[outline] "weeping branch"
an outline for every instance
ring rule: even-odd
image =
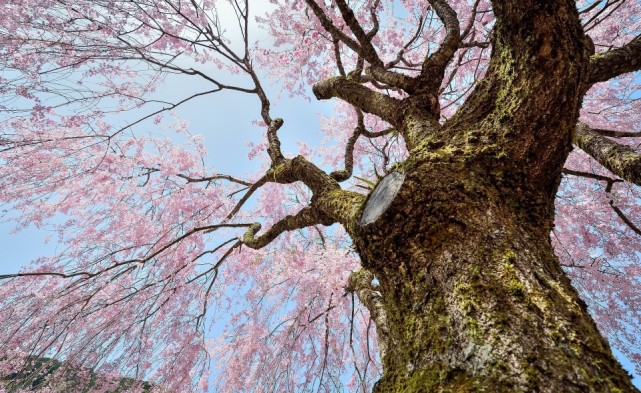
[[[577,171],[567,169],[563,169],[564,174],[587,178],[607,182],[606,186],[605,191],[609,196],[615,183],[623,182],[623,180],[600,175],[587,172]],[[641,229],[634,224],[619,207],[615,205],[613,198],[609,198],[609,205],[621,220],[634,232],[641,237]]]
[[[185,180],[189,183],[202,182],[212,182],[218,180],[226,180],[235,183],[247,186],[252,186],[252,183],[238,179],[228,175],[220,174],[210,176],[202,177],[198,177],[196,178],[181,174],[177,174],[177,176]]]
[[[641,185],[641,154],[635,151],[628,146],[620,144],[609,139],[594,131],[586,123],[579,123],[576,128],[573,141],[576,145],[602,165],[613,173],[625,180],[637,185]]]

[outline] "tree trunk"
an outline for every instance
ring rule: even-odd
[[[410,146],[410,157],[396,169],[406,177],[388,208],[376,220],[369,218],[351,231],[365,270],[378,279],[378,287],[370,289],[369,307],[377,324],[382,347],[383,375],[374,392],[466,392],[470,391],[611,392],[635,391],[626,372],[620,367],[557,260],[550,239],[554,218],[554,199],[585,89],[586,67],[593,49],[581,30],[573,1],[541,2],[494,2],[497,16],[492,59],[486,76],[455,116],[442,129],[435,123],[439,113],[421,112],[420,105],[406,107],[401,130],[404,135],[422,135],[421,141]]]
[[[365,268],[377,277],[385,319],[377,321],[383,347],[383,378],[376,384],[375,392],[457,392],[480,391],[605,392],[635,391],[627,374],[621,369],[555,257],[549,236],[553,220],[552,198],[523,190],[514,190],[487,164],[424,162],[412,167],[404,166],[406,177],[402,187],[385,213],[372,224],[363,226],[356,243]]]
[[[294,229],[320,222],[316,217],[326,217],[326,223],[340,222],[351,235],[365,270],[351,275],[347,289],[354,291],[368,308],[377,326],[384,372],[374,392],[466,392],[470,391],[609,392],[636,392],[626,372],[620,367],[560,265],[549,239],[554,223],[554,202],[584,96],[591,84],[590,61],[595,46],[584,33],[574,0],[521,0],[491,1],[496,21],[492,29],[492,56],[486,73],[452,118],[442,121],[436,93],[461,36],[454,11],[443,0],[429,0],[448,31],[442,46],[426,58],[419,76],[404,76],[398,86],[408,93],[400,100],[362,86],[355,76],[329,78],[313,86],[317,99],[340,98],[364,112],[371,113],[392,124],[408,146],[409,157],[375,188],[364,203],[360,194],[342,191],[334,180],[347,178],[339,173],[330,181],[303,168],[302,159],[296,158],[283,164],[287,170],[274,171],[274,179],[290,182],[302,179],[313,192],[311,208],[285,220],[281,228]]]

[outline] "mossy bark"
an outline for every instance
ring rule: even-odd
[[[318,99],[340,98],[363,112],[374,114],[394,126],[409,148],[409,158],[395,167],[403,181],[398,193],[374,191],[373,195],[392,195],[391,203],[381,210],[371,206],[376,197],[363,201],[363,196],[340,189],[335,182],[315,181],[323,178],[321,171],[302,171],[300,176],[285,176],[282,181],[302,180],[313,190],[312,206],[326,222],[340,222],[349,233],[360,256],[364,270],[351,276],[347,289],[356,292],[377,325],[384,372],[374,392],[496,392],[519,391],[556,392],[636,392],[626,372],[619,365],[556,258],[549,238],[554,222],[554,204],[563,166],[570,151],[584,95],[604,69],[591,61],[595,46],[582,29],[575,0],[494,0],[491,7],[496,19],[491,37],[492,53],[487,72],[453,117],[443,123],[436,97],[445,69],[461,40],[455,11],[443,0],[428,0],[446,27],[447,35],[439,49],[427,57],[419,75],[384,79],[407,93],[401,100],[363,86],[357,77],[333,77],[314,85],[314,92]],[[371,65],[368,76],[385,75],[373,52],[361,52]],[[612,59],[630,59],[634,50],[618,52]]]
[[[372,224],[348,227],[365,269],[379,280],[377,306],[385,311],[383,374],[374,392],[472,392],[536,391],[545,392],[636,392],[626,372],[621,368],[559,264],[550,241],[554,218],[554,201],[564,163],[571,148],[571,140],[588,79],[592,45],[581,29],[574,1],[493,1],[497,21],[493,38],[493,51],[488,73],[455,116],[442,127],[435,123],[438,116],[429,105],[419,106],[420,98],[408,101],[397,125],[402,135],[413,135],[409,158],[396,169],[405,173],[404,183],[388,209]]]
[[[386,318],[383,366],[384,373],[374,392],[455,392],[480,391],[603,392],[634,391],[628,376],[620,367],[561,268],[551,246],[549,236],[552,220],[546,195],[520,194],[492,174],[492,167],[454,160],[446,165],[439,161],[403,168],[406,172],[406,180],[391,206],[375,223],[360,228],[356,243],[365,268],[376,276]]]

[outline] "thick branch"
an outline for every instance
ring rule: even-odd
[[[604,53],[593,55],[590,62],[590,68],[589,81],[590,85],[596,83],[606,81],[623,74],[640,70],[641,68],[641,34],[627,44],[620,48],[614,49]]]
[[[228,215],[226,219],[231,219],[257,190],[267,183],[271,183],[290,184],[299,181],[303,182],[311,190],[313,195],[317,196],[326,192],[335,190],[340,188],[337,182],[316,166],[300,155],[292,159],[285,159],[281,157],[276,161],[272,161],[272,166],[266,173],[248,189],[246,193]],[[276,152],[280,153],[279,148]]]
[[[322,170],[301,156],[297,156],[292,159],[283,160],[280,164],[272,167],[266,174],[268,181],[283,184],[288,184],[301,181],[311,190],[314,197],[318,197],[331,191],[340,190],[338,183]]]
[[[458,47],[461,40],[460,33],[460,24],[456,13],[445,0],[429,0],[430,5],[433,7],[437,15],[444,25],[446,30],[446,37],[437,51],[424,61],[420,77],[425,80],[431,88],[439,88],[442,81],[446,67],[452,59]]]
[[[641,154],[635,151],[628,146],[617,143],[602,136],[583,123],[578,123],[574,137],[574,143],[598,162],[613,173],[625,180],[634,184],[641,185]]]
[[[328,32],[329,32],[334,39],[338,39],[359,55],[365,57],[364,49],[360,47],[358,43],[349,37],[345,34],[333,24],[331,20],[327,16],[321,7],[317,4],[315,0],[305,0],[306,3],[310,8],[319,20],[323,28]]]
[[[322,100],[329,99],[335,97],[344,100],[362,111],[376,115],[393,125],[398,126],[400,122],[400,111],[401,101],[370,89],[352,80],[342,77],[332,77],[317,83],[313,86],[313,91],[317,99]]]
[[[280,142],[278,137],[277,132],[283,124],[283,120],[281,118],[277,118],[272,120],[268,127],[267,135],[268,143],[268,153],[273,163],[281,162],[284,158],[280,149]]]
[[[318,209],[312,206],[307,206],[294,216],[288,215],[275,224],[261,236],[255,237],[256,233],[261,229],[261,223],[252,224],[243,237],[242,242],[249,247],[255,249],[259,249],[267,245],[277,237],[284,232],[307,227],[319,224],[328,225],[334,223]]]
[[[413,78],[403,74],[388,70],[381,66],[371,66],[366,69],[365,72],[377,81],[393,87],[402,89],[411,94],[415,92],[418,85]]]
[[[355,16],[354,13],[345,0],[336,0],[336,3],[344,20],[357,39],[363,51],[363,56],[370,64],[382,66],[382,62],[371,42],[372,37],[365,32]]]

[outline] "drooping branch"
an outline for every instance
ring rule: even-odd
[[[590,71],[588,81],[590,85],[600,82],[606,81],[623,74],[636,71],[641,70],[641,35],[639,35],[624,46],[604,53],[597,54],[592,56],[589,67]]]
[[[251,224],[239,223],[228,224],[223,222],[222,224],[218,224],[198,227],[194,228],[171,240],[163,244],[158,242],[155,244],[162,244],[159,248],[152,248],[142,257],[115,262],[108,266],[94,272],[88,271],[77,271],[66,273],[52,271],[36,272],[29,272],[12,274],[0,275],[0,280],[9,279],[20,277],[37,276],[55,276],[63,278],[69,278],[80,277],[84,280],[103,275],[121,267],[130,265],[135,266],[141,266],[152,260],[170,248],[175,246],[184,240],[197,233],[208,233],[225,228],[240,228],[251,227]]]
[[[613,173],[625,180],[641,186],[641,154],[635,151],[628,146],[620,144],[606,138],[593,130],[586,123],[579,123],[576,127],[573,141],[576,145],[602,165]]]
[[[185,180],[189,183],[204,182],[212,182],[218,180],[226,180],[235,183],[247,186],[252,186],[252,183],[232,177],[232,176],[222,174],[218,174],[210,176],[200,177],[192,177],[185,175],[181,174],[177,174],[177,176]]]
[[[335,97],[344,100],[362,111],[376,115],[394,126],[400,124],[400,111],[401,101],[370,89],[352,80],[342,77],[332,77],[317,83],[313,87],[313,92],[317,99],[322,100],[329,99]]]
[[[612,208],[619,218],[634,232],[638,235],[641,236],[641,229],[634,224],[625,214],[619,207],[614,204],[614,200],[610,200],[609,203]]]

